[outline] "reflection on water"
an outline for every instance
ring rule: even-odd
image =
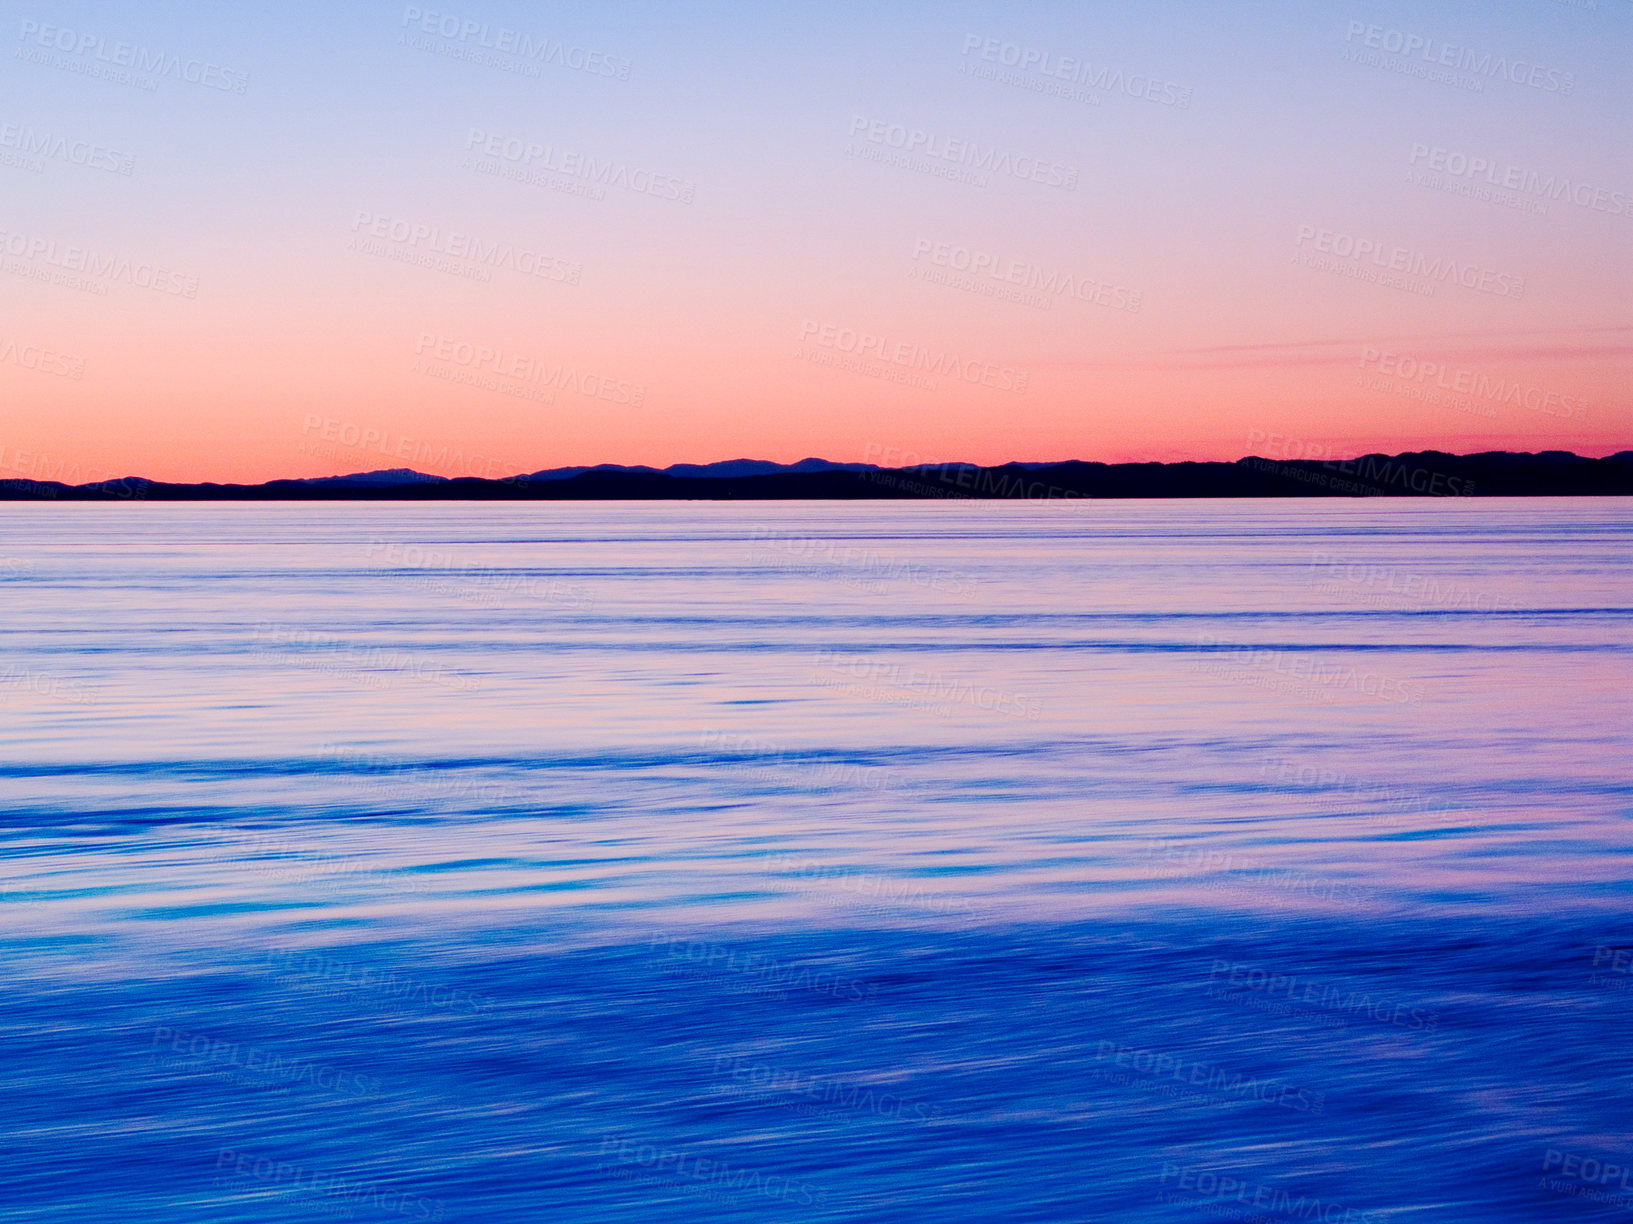
[[[1625,1124],[1633,1014],[1628,877],[1631,506],[1625,500],[1415,502],[17,506],[0,508],[0,917],[11,969],[0,1178],[8,1219],[775,1219],[1614,1219],[1633,1204],[1633,1143]]]

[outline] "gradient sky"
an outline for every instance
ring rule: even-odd
[[[1633,5],[1629,0],[1285,3],[528,4],[513,0],[425,4],[131,5],[0,2],[0,475],[79,481],[122,475],[248,481],[392,467],[488,476],[569,464],[698,462],[742,456],[894,462],[1339,456],[1374,450],[1568,449],[1601,455],[1633,444]],[[599,188],[572,168],[575,160],[622,177]],[[513,52],[508,31],[545,47],[542,61]]]

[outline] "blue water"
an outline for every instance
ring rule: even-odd
[[[1625,1219],[1633,1200],[1633,875],[1632,504],[1625,500],[1448,499],[1431,502],[0,506],[0,907],[8,975],[1,1060],[0,1217],[22,1221],[549,1220],[1532,1221]]]

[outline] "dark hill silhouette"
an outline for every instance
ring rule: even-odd
[[[258,485],[164,483],[133,477],[74,486],[48,480],[0,480],[0,500],[533,500],[1020,499],[1356,496],[1466,496],[1633,495],[1633,450],[1594,460],[1567,452],[1451,454],[1426,450],[1391,456],[1376,454],[1349,460],[1291,460],[1248,457],[1232,462],[1124,463],[1010,463],[992,467],[955,463],[889,469],[808,459],[792,466],[747,459],[658,469],[612,465],[557,469],[497,480],[432,476],[404,469],[320,478],[277,480]]]

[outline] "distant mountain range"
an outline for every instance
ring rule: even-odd
[[[634,473],[685,478],[732,478],[790,473],[837,471],[879,471],[875,465],[833,463],[819,458],[807,458],[789,466],[763,460],[737,459],[705,464],[677,464],[661,469],[642,465],[628,466],[612,464],[554,468],[507,479],[514,481],[543,482],[569,479],[588,472],[603,473]],[[301,483],[329,487],[357,488],[448,481],[455,478],[429,475],[408,469],[385,470],[330,477],[306,478]]]
[[[1109,464],[1082,461],[1011,463],[988,467],[960,462],[895,468],[810,458],[786,465],[751,458],[657,468],[608,464],[550,469],[503,479],[451,478],[400,468],[328,477],[276,480],[258,485],[165,483],[134,477],[73,486],[50,480],[0,479],[0,500],[521,500],[1030,499],[1193,497],[1633,495],[1633,450],[1594,460],[1566,452],[1453,454],[1425,451],[1338,461],[1249,457],[1232,462],[1127,463]]]

